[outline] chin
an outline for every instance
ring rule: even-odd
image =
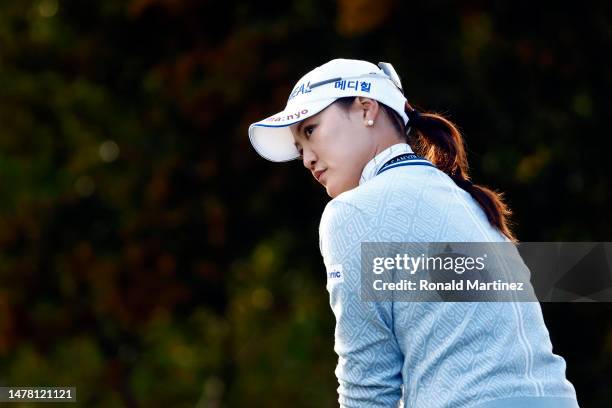
[[[325,187],[327,195],[332,199],[336,197],[343,192],[342,191],[342,190],[338,188],[338,186],[333,183],[326,183]]]
[[[343,185],[339,186],[334,184],[335,183],[328,183],[326,186],[326,191],[327,193],[332,199],[335,198],[344,192],[348,191],[356,187],[357,187],[357,185],[351,186],[347,186]]]

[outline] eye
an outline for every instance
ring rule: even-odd
[[[309,125],[304,128],[304,133],[307,139],[310,138],[310,137],[314,131],[314,130],[316,126],[314,125]]]

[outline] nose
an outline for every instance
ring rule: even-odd
[[[306,168],[310,170],[314,170],[317,159],[316,155],[311,149],[307,148],[303,148],[303,163]]]

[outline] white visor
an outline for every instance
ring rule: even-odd
[[[319,113],[339,98],[360,96],[372,98],[391,108],[401,116],[405,125],[409,121],[405,111],[406,99],[402,93],[399,78],[393,79],[375,65],[366,61],[341,59],[335,59],[311,71],[299,80],[290,95],[286,106],[284,110],[263,120],[251,124],[248,131],[250,140],[257,153],[266,159],[276,162],[281,162],[297,159],[299,155],[290,126]]]

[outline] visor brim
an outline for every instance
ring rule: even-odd
[[[306,119],[315,115],[323,110],[337,99],[334,97],[310,102],[297,108],[290,107],[261,121],[251,124],[248,132],[251,143],[259,155],[270,161],[277,162],[285,162],[299,158],[299,153],[295,145],[295,141],[292,133],[289,127]]]

